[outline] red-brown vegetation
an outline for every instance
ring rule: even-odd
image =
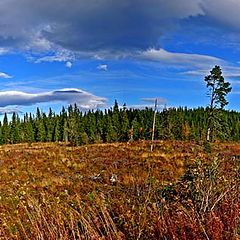
[[[155,143],[154,151],[150,153],[150,142],[142,142],[90,145],[79,147],[74,147],[58,144],[7,145],[0,147],[0,239],[215,239],[238,239],[240,232],[240,202],[239,198],[240,162],[240,146],[236,144],[213,144],[211,153],[206,153],[201,145],[192,142],[170,141],[159,141]]]

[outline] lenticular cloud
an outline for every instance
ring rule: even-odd
[[[106,104],[106,99],[101,97],[96,96],[88,92],[78,89],[62,89],[54,91],[39,93],[28,93],[17,91],[10,91],[0,92],[0,107],[13,106],[23,106],[32,105],[37,103],[50,102],[65,102],[69,104],[77,104],[79,108],[84,109],[95,109],[100,107],[104,107]]]

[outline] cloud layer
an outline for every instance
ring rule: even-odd
[[[204,13],[204,15],[212,20],[215,20],[216,25],[217,24],[221,24],[233,29],[238,30],[240,30],[240,20],[239,16],[240,6],[240,1],[238,0],[202,0],[200,5]]]
[[[145,60],[159,62],[167,64],[182,66],[181,65],[187,66],[191,66],[200,68],[211,65],[220,64],[226,64],[226,62],[222,59],[206,55],[181,53],[176,53],[167,51],[163,49],[149,49],[149,50],[142,52],[138,55],[136,55],[137,58]]]
[[[117,52],[122,54],[137,51],[145,51],[151,48],[161,48],[160,38],[165,34],[173,29],[184,19],[194,19],[200,16],[210,20],[215,25],[227,26],[229,29],[240,30],[240,21],[238,14],[240,8],[240,4],[239,0],[143,0],[123,0],[119,1],[105,0],[98,1],[94,0],[80,0],[76,1],[62,0],[44,0],[40,1],[26,0],[2,0],[0,4],[0,13],[1,17],[0,28],[0,54],[5,53],[8,49],[15,50],[47,53],[37,62],[48,61],[71,61],[74,57],[75,53],[88,56],[97,56],[102,54],[107,56],[111,56]]]
[[[203,13],[200,6],[201,0],[181,0],[181,5],[178,0],[124,0],[120,1],[104,0],[100,1],[90,0],[68,1],[70,0],[44,0],[40,1],[26,0],[15,0],[7,1],[5,0],[0,3],[1,24],[0,25],[0,46],[8,48],[18,48],[26,50],[33,49],[40,51],[49,50],[57,46],[72,51],[87,51],[112,50],[145,49],[159,45],[159,38],[172,24],[174,20],[187,18],[191,16],[196,16]]]
[[[68,104],[77,104],[79,108],[84,110],[93,109],[106,106],[106,99],[101,97],[96,96],[88,92],[78,89],[60,89],[62,90],[51,91],[53,92],[38,93],[34,94],[17,91],[10,91],[0,92],[0,108],[3,108],[7,106],[23,106],[32,105],[37,103],[50,102],[64,102]]]

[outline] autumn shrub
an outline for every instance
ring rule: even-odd
[[[161,197],[165,200],[160,202],[162,212],[161,217],[156,224],[156,236],[160,239],[237,239],[238,234],[240,213],[239,182],[239,161],[240,157],[228,157],[218,155],[209,164],[199,160],[187,168],[185,173],[177,184],[165,187],[161,192]]]

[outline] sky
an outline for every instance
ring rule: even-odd
[[[31,0],[0,0],[0,114],[15,112],[21,113],[30,112],[36,112],[37,106],[43,111],[48,111],[50,106],[55,112],[59,112],[62,107],[75,103],[84,111],[91,109],[106,108],[112,107],[116,98],[120,106],[125,103],[130,108],[140,108],[153,105],[152,99],[159,98],[159,104],[171,107],[185,106],[191,108],[208,105],[209,101],[204,78],[216,64],[222,68],[224,78],[231,83],[232,91],[228,96],[229,105],[227,109],[240,111],[240,20],[239,16],[240,8],[239,0],[109,0],[43,0],[39,1]]]

